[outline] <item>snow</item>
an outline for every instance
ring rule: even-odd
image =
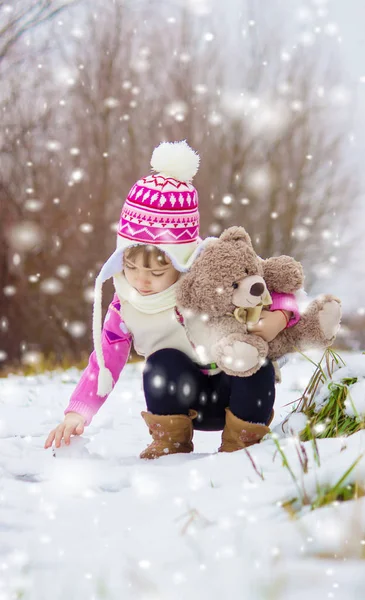
[[[353,384],[349,389],[350,392],[349,397],[345,402],[346,412],[351,417],[361,416],[365,416],[365,379],[362,379]]]
[[[244,451],[231,454],[216,454],[221,434],[195,432],[195,454],[167,456],[155,461],[141,461],[137,455],[151,439],[139,412],[144,409],[140,363],[127,366],[110,397],[81,437],[72,437],[71,446],[45,450],[43,446],[48,433],[61,420],[70,395],[80,375],[76,370],[33,377],[10,376],[0,382],[0,600],[19,598],[26,600],[60,599],[97,600],[101,599],[130,600],[221,600],[224,596],[253,600],[356,599],[364,595],[365,517],[365,498],[312,510],[307,506],[300,507],[301,493],[314,500],[318,485],[334,484],[365,450],[365,432],[361,431],[348,438],[318,440],[320,467],[316,464],[311,443],[303,443],[308,459],[308,473],[302,473],[297,452],[298,440],[292,435],[281,439],[280,444],[297,479],[296,484],[285,468],[273,440],[269,438],[249,450],[258,473]],[[289,361],[282,370],[283,382],[278,386],[273,427],[275,431],[301,394],[313,370],[313,365],[297,356]],[[365,459],[360,459],[347,481],[365,480]],[[295,519],[281,505],[297,497],[298,512]],[[361,356],[348,356],[344,359],[360,366]]]

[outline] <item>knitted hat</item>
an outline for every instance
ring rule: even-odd
[[[102,313],[102,284],[108,279],[121,271],[123,267],[123,254],[126,249],[138,245],[154,245],[168,256],[176,270],[186,272],[209,238],[203,242],[199,236],[198,194],[191,182],[198,169],[200,158],[188,145],[185,141],[171,143],[163,142],[154,150],[151,160],[151,166],[156,173],[141,179],[132,187],[123,206],[117,232],[117,248],[103,266],[96,279],[93,316],[93,332],[94,346],[100,371],[98,381],[98,395],[102,397],[106,395],[112,390],[113,384],[112,374],[105,366],[101,341]]]

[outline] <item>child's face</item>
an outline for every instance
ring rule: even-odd
[[[152,267],[148,268],[143,266],[143,255],[137,255],[132,261],[125,258],[123,262],[124,266],[124,273],[128,283],[138,291],[142,295],[149,295],[158,293],[164,291],[176,282],[179,276],[179,272],[172,266],[171,262],[167,265],[162,266],[155,257],[151,256],[150,263]]]

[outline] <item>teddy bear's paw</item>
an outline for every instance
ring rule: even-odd
[[[226,368],[232,371],[243,372],[250,370],[258,365],[260,356],[257,348],[252,345],[245,342],[236,341],[229,345],[223,346],[222,361]]]
[[[336,334],[339,328],[341,319],[341,304],[335,300],[331,300],[326,302],[325,302],[322,308],[318,314],[319,322],[322,332],[326,339],[331,340]]]

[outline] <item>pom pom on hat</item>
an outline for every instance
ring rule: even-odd
[[[153,152],[151,160],[152,169],[158,173],[166,177],[170,177],[182,182],[191,182],[199,167],[200,157],[195,151],[190,148],[186,141],[178,142],[162,142]]]

